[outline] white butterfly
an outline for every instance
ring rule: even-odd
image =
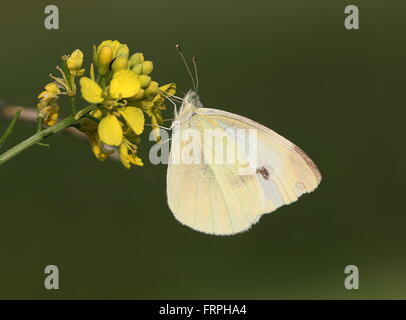
[[[172,125],[172,140],[167,173],[167,189],[168,205],[179,222],[201,232],[218,235],[229,235],[238,233],[246,230],[256,223],[263,214],[272,212],[281,206],[296,201],[302,194],[311,192],[318,186],[321,180],[321,175],[313,161],[298,147],[283,137],[266,127],[245,117],[216,109],[204,108],[195,92],[190,90],[184,97],[179,113],[175,113],[175,119]],[[250,174],[240,175],[238,164],[204,162],[187,164],[176,161],[174,155],[182,154],[183,150],[188,144],[180,138],[185,130],[193,129],[203,137],[206,129],[221,129],[228,138],[227,142],[229,147],[233,150],[244,148],[250,142],[240,142],[236,136],[231,134],[230,129],[253,129],[257,132],[256,159],[256,166]],[[201,156],[205,160],[209,157],[207,149],[202,144],[198,150]],[[213,151],[223,153],[224,149]]]

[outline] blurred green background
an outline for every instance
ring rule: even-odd
[[[315,192],[266,216],[248,232],[229,237],[217,237],[201,234],[179,224],[166,205],[166,165],[154,166],[145,161],[147,166],[128,171],[115,161],[97,162],[87,144],[62,135],[48,138],[51,148],[33,147],[0,168],[0,298],[71,299],[267,299],[406,298],[406,220],[404,199],[405,163],[404,137],[406,68],[405,3],[398,1],[362,1],[240,0],[106,1],[52,0],[60,9],[60,30],[46,30],[43,25],[45,7],[50,1],[1,1],[0,98],[12,104],[35,106],[37,96],[62,55],[81,47],[90,63],[91,45],[113,38],[128,44],[132,52],[141,51],[155,63],[154,77],[162,83],[174,81],[185,92],[192,86],[174,46],[180,42],[187,56],[198,56],[201,85],[201,99],[206,106],[219,108],[249,117],[275,130],[305,150],[317,164],[323,175],[322,183]],[[349,31],[344,28],[344,7],[350,4],[358,5],[360,10],[360,31]],[[344,288],[344,267],[351,264],[358,265],[360,272],[360,290],[351,292]],[[60,291],[49,291],[44,288],[44,266],[56,264],[60,271]],[[35,127],[20,122],[8,145],[15,144],[31,134]],[[145,160],[149,145],[143,148]],[[0,130],[7,125],[2,120]]]

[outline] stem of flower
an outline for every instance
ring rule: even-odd
[[[75,115],[75,119],[79,119],[86,114],[95,109],[97,105],[96,104],[92,104],[78,111]]]
[[[44,119],[43,116],[38,116],[37,119],[37,128],[36,133],[39,133],[42,129]],[[41,143],[37,143],[37,145],[46,147],[50,147],[49,146],[48,144]]]
[[[37,121],[37,128],[36,133],[38,133],[42,130],[43,120],[44,120],[43,116],[38,116]]]
[[[72,114],[75,115],[77,111],[75,96],[71,96],[69,97],[71,109],[72,110]]]
[[[7,151],[0,156],[0,165],[4,164],[4,163],[13,158],[20,153],[26,149],[34,145],[43,139],[49,136],[66,128],[75,124],[76,120],[73,114],[51,127],[41,131],[18,144]]]

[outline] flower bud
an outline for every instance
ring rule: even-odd
[[[92,55],[93,63],[97,68],[98,65],[98,58],[97,49],[95,45],[93,45],[93,51]]]
[[[96,78],[95,77],[94,68],[94,64],[92,63],[90,67],[90,77],[94,82]]]
[[[153,70],[153,62],[151,61],[144,61],[142,65],[143,67],[143,71],[141,72],[145,75],[149,75]]]
[[[82,67],[83,59],[83,54],[81,50],[77,49],[76,50],[72,52],[72,54],[68,57],[67,61],[67,65],[70,71],[71,70],[77,70],[81,68]]]
[[[136,74],[139,75],[143,74],[142,73],[143,68],[142,64],[137,64],[133,66],[131,70]]]
[[[129,49],[127,45],[125,44],[121,44],[118,48],[116,54],[117,57],[121,55],[123,55],[127,57],[128,59],[129,53]]]
[[[151,81],[151,77],[150,77],[146,75],[140,75],[139,78],[141,84],[141,88],[147,88]]]
[[[144,61],[144,57],[142,53],[134,53],[129,59],[129,63],[130,67],[132,67],[138,64],[142,64]]]
[[[108,73],[110,64],[112,62],[113,58],[113,53],[112,49],[108,46],[103,46],[105,47],[102,47],[99,53],[98,59],[99,65],[99,69],[98,70],[101,75],[105,75]]]
[[[140,89],[135,96],[131,97],[133,98],[131,99],[138,100],[142,99],[145,95],[145,91],[142,89]]]
[[[158,89],[158,83],[154,81],[151,81],[149,85],[145,90],[145,95],[153,95],[157,93]]]
[[[117,72],[118,71],[127,69],[128,61],[128,57],[123,54],[117,57],[112,64],[111,69],[112,67],[113,72]]]

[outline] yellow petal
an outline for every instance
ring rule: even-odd
[[[122,70],[115,73],[111,82],[110,85],[109,91],[112,98],[117,99],[124,98],[128,98],[133,96],[137,94],[141,87],[139,78],[136,74],[129,70]]]
[[[120,159],[122,164],[125,168],[129,169],[131,168],[130,161],[130,157],[129,155],[127,146],[124,143],[120,145],[119,150]]]
[[[140,108],[134,107],[128,106],[130,107],[124,107],[120,109],[120,114],[122,115],[129,126],[134,132],[134,133],[138,135],[142,133],[144,129],[144,125],[145,121],[143,112]]]
[[[121,142],[123,137],[123,133],[122,129],[121,124],[117,118],[113,114],[109,114],[103,118],[100,122],[98,128],[98,133],[101,140],[104,144],[115,146],[119,146]]]
[[[80,80],[81,91],[83,98],[87,101],[91,103],[100,103],[104,100],[102,96],[102,88],[94,81],[89,78],[83,76]]]
[[[38,96],[38,99],[49,101],[52,100],[52,99],[57,97],[58,96],[54,93],[49,91],[45,91],[41,92]]]
[[[125,168],[129,169],[131,168],[131,164],[140,166],[144,166],[143,165],[142,159],[138,157],[135,153],[136,150],[134,145],[132,150],[130,150],[126,144],[122,143],[119,148],[119,153],[121,162]]]
[[[98,160],[103,161],[111,154],[109,153],[105,153],[102,148],[101,145],[100,139],[97,132],[92,131],[90,132],[86,132],[87,135],[89,139],[89,143],[92,151],[95,156]]]

